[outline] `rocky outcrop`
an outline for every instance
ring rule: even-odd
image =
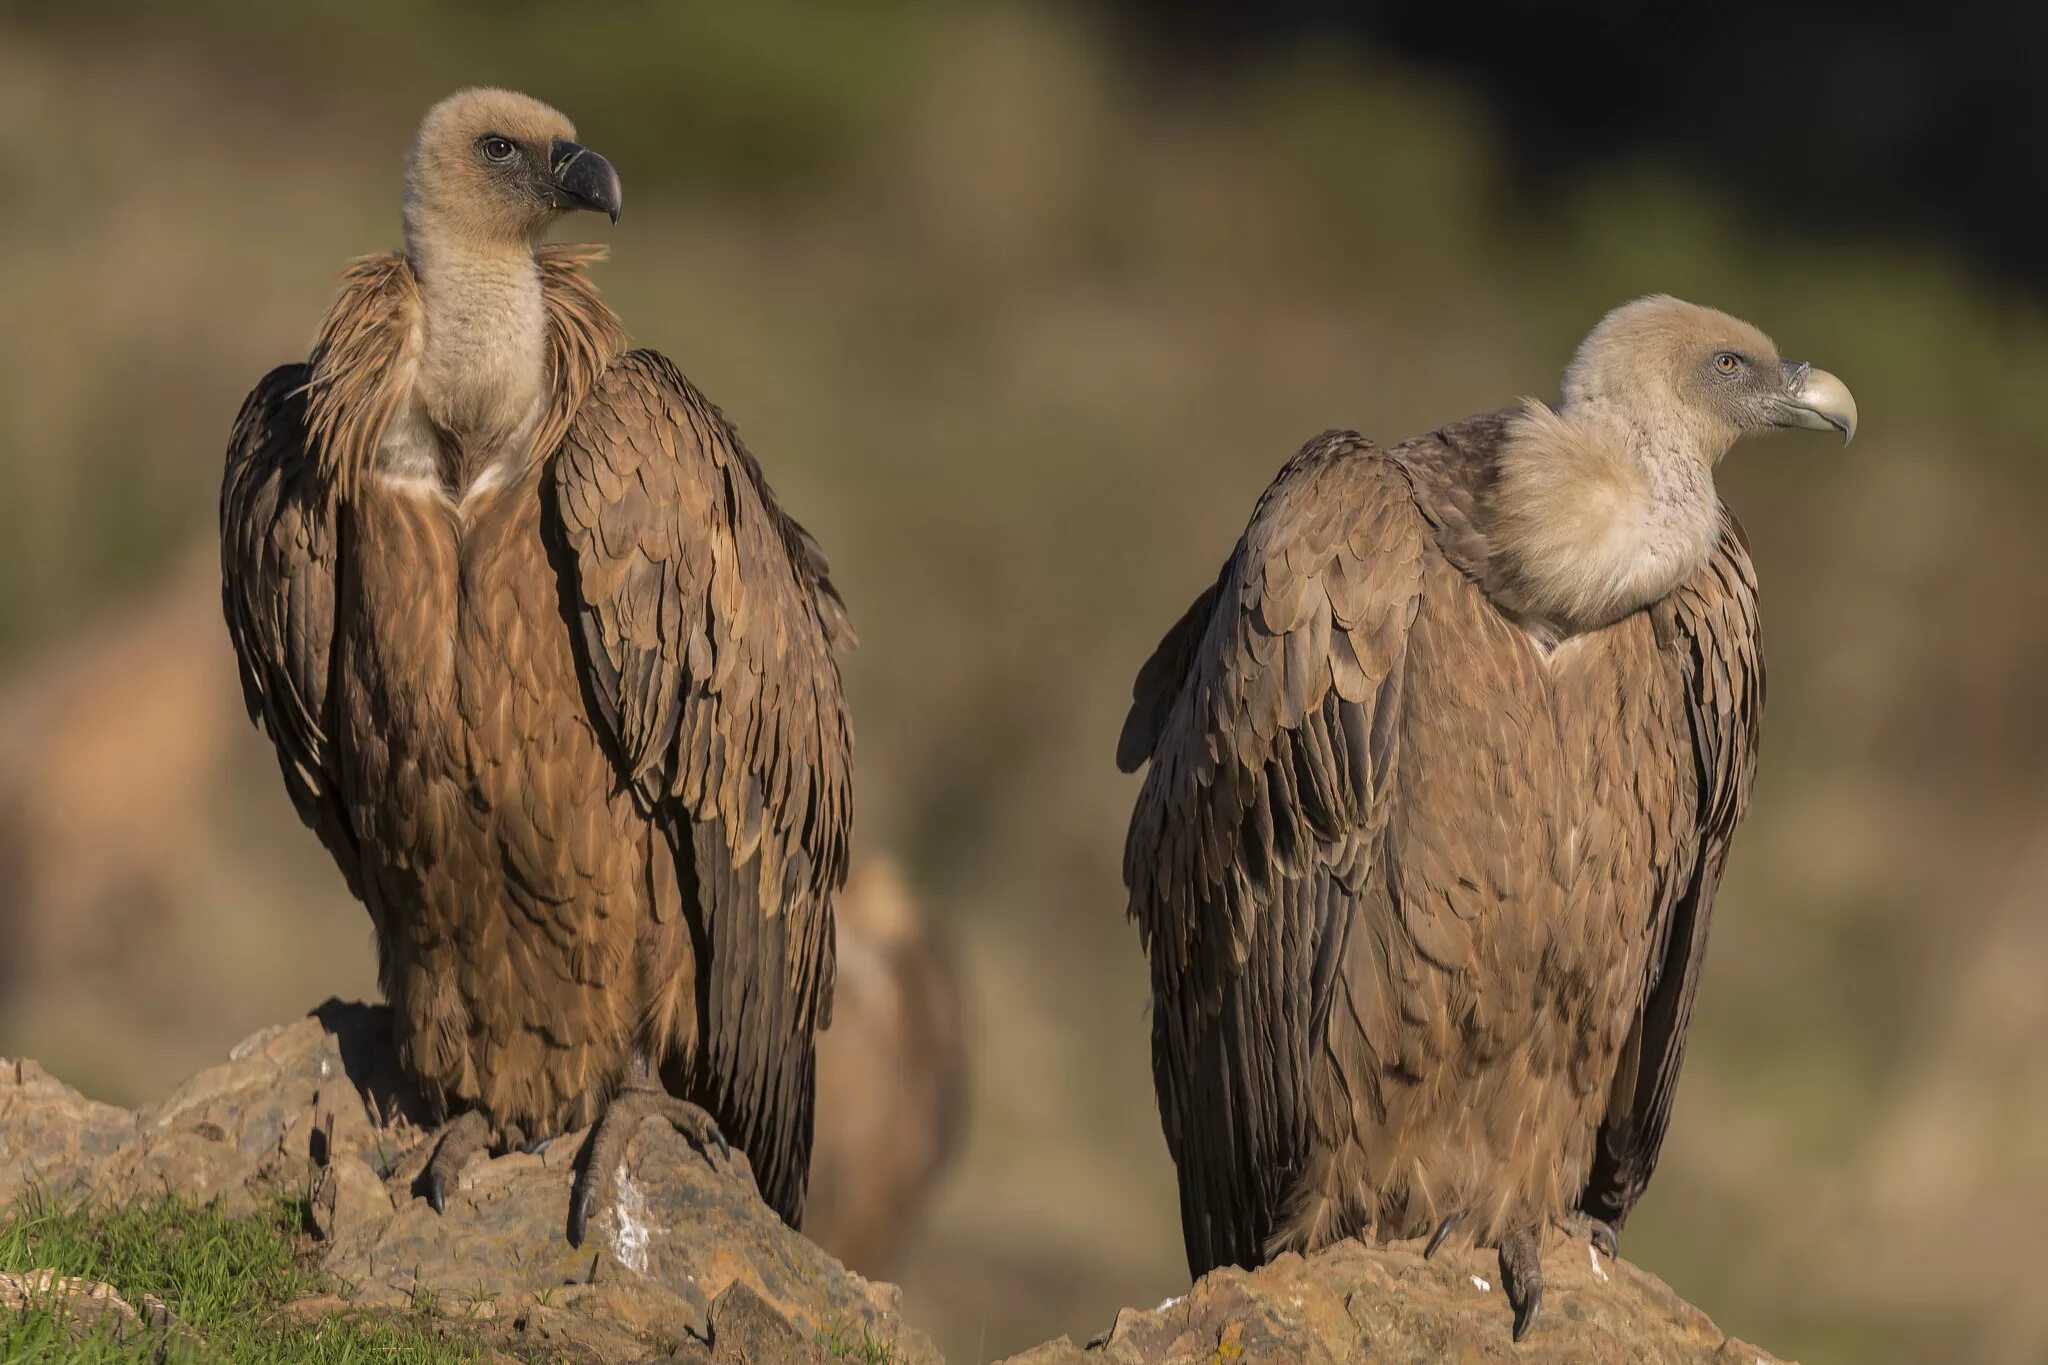
[[[793,1346],[826,1354],[836,1342],[878,1342],[912,1365],[939,1360],[925,1336],[901,1321],[895,1287],[865,1280],[783,1225],[759,1199],[742,1153],[715,1166],[664,1125],[647,1123],[630,1143],[615,1204],[600,1212],[585,1248],[572,1250],[563,1235],[571,1171],[583,1134],[568,1135],[534,1154],[478,1160],[469,1167],[441,1216],[410,1190],[426,1152],[424,1117],[394,1071],[386,1010],[332,1002],[308,1019],[261,1033],[238,1046],[227,1063],[198,1074],[160,1104],[132,1113],[88,1100],[30,1062],[0,1063],[0,1207],[26,1196],[120,1202],[175,1191],[237,1211],[254,1209],[280,1191],[303,1193],[336,1310],[440,1308],[512,1346],[570,1360],[718,1359],[803,1360]]]
[[[1204,1277],[1188,1294],[1149,1311],[1126,1309],[1107,1333],[1084,1350],[1063,1339],[1014,1358],[1006,1365],[1213,1365],[1217,1362],[1289,1362],[1293,1365],[1349,1365],[1353,1362],[1512,1362],[1523,1365],[1779,1365],[1777,1357],[1728,1336],[1654,1276],[1558,1235],[1546,1249],[1544,1316],[1519,1346],[1509,1339],[1509,1313],[1492,1253],[1447,1246],[1425,1261],[1419,1242],[1380,1247],[1346,1242],[1308,1259],[1291,1253],[1254,1272],[1223,1269]]]
[[[644,1124],[629,1146],[615,1204],[601,1212],[585,1249],[570,1249],[563,1234],[571,1172],[583,1135],[565,1136],[536,1153],[478,1160],[466,1170],[444,1214],[436,1215],[410,1188],[426,1154],[424,1117],[395,1072],[386,1010],[332,1002],[307,1019],[255,1035],[158,1104],[136,1112],[92,1102],[30,1062],[0,1063],[0,1208],[26,1197],[128,1201],[174,1191],[237,1211],[255,1210],[283,1191],[298,1195],[333,1293],[290,1306],[295,1315],[387,1310],[442,1311],[519,1356],[579,1361],[938,1362],[932,1343],[902,1319],[895,1287],[866,1280],[784,1225],[760,1201],[742,1154],[715,1165],[661,1123]],[[1762,1365],[1776,1358],[1728,1337],[1654,1277],[1557,1236],[1547,1250],[1545,1316],[1522,1345],[1512,1345],[1492,1254],[1449,1247],[1425,1262],[1416,1243],[1374,1248],[1350,1242],[1314,1257],[1285,1256],[1259,1271],[1220,1270],[1154,1311],[1128,1310],[1086,1347],[1063,1338],[1012,1359],[1011,1365],[1211,1365],[1221,1362],[1491,1361]],[[162,1306],[127,1307],[110,1288],[66,1284],[82,1315],[129,1312],[140,1328],[166,1331]],[[53,1289],[29,1277],[16,1296]]]

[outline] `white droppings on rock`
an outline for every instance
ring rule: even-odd
[[[330,1059],[324,1056],[320,1059],[319,1072],[320,1079],[325,1080],[330,1079],[332,1075],[332,1064]]]
[[[649,1204],[644,1194],[622,1163],[616,1174],[617,1198],[613,1207],[612,1254],[621,1264],[643,1276],[649,1272],[649,1250],[655,1229],[649,1223]]]
[[[1181,1301],[1179,1296],[1171,1296],[1161,1301],[1154,1311],[1163,1313]]]
[[[1490,1292],[1492,1287],[1489,1282],[1477,1275],[1471,1275],[1470,1278],[1475,1287],[1482,1292]]]
[[[1597,1250],[1589,1243],[1587,1248],[1593,1274],[1598,1279],[1604,1282],[1610,1278],[1600,1264],[1600,1256]]]

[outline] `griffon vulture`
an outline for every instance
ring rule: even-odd
[[[1496,1249],[1519,1340],[1541,1305],[1540,1239],[1554,1219],[1606,1247],[1650,1177],[1674,1093],[1718,878],[1751,789],[1763,688],[1755,577],[1741,529],[1714,492],[1713,467],[1740,435],[1783,426],[1855,431],[1854,400],[1833,375],[1779,358],[1771,340],[1737,318],[1655,296],[1609,313],[1574,354],[1555,409],[1532,400],[1386,448],[1341,430],[1311,440],[1267,488],[1217,581],[1169,631],[1139,675],[1118,751],[1123,769],[1151,762],[1129,828],[1124,876],[1151,967],[1155,1079],[1165,1135],[1178,1171],[1191,1272],[1318,1248],[1348,1236],[1462,1235]]]
[[[734,428],[668,359],[635,349],[579,268],[596,252],[539,244],[545,228],[567,210],[620,211],[617,174],[553,108],[516,93],[478,88],[453,95],[425,116],[407,163],[403,251],[354,263],[307,362],[273,370],[246,400],[229,442],[221,508],[225,608],[249,708],[274,740],[290,795],[370,912],[404,1068],[447,1120],[420,1181],[436,1208],[466,1159],[597,1123],[570,1201],[569,1238],[580,1244],[639,1119],[665,1117],[709,1155],[729,1140],[747,1153],[766,1200],[793,1226],[802,1214],[813,1119],[814,1033],[827,1023],[834,975],[832,897],[846,874],[851,742],[833,645],[852,637],[817,545],[779,506]]]

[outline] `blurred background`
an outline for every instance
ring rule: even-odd
[[[368,921],[286,801],[267,745],[245,722],[216,602],[213,531],[222,445],[241,396],[270,365],[303,355],[346,258],[397,245],[401,161],[419,113],[459,84],[510,83],[559,104],[624,176],[625,219],[571,225],[615,247],[596,275],[641,342],[667,351],[739,421],[786,502],[827,547],[864,639],[848,666],[859,739],[859,845],[942,936],[964,986],[969,1088],[955,1157],[907,1240],[867,1255],[954,1359],[984,1360],[1177,1293],[1185,1283],[1171,1172],[1152,1105],[1141,952],[1122,911],[1120,840],[1136,786],[1110,760],[1134,669],[1224,557],[1262,487],[1304,438],[1342,424],[1390,441],[1524,394],[1551,396],[1570,347],[1609,305],[1657,289],[1730,309],[1855,386],[1866,432],[1852,450],[1783,437],[1742,446],[1720,472],[1762,574],[1772,682],[1760,782],[1726,882],[1671,1140],[1623,1246],[1734,1332],[1809,1361],[2041,1361],[2048,1347],[2038,1268],[2048,1256],[2048,576],[2042,390],[2048,359],[2038,77],[2048,26],[2040,7],[1722,4],[1669,20],[1584,0],[1477,18],[1455,6],[890,0],[606,5],[358,0],[344,7],[5,0],[0,17],[0,1055],[31,1055],[100,1098],[150,1099],[257,1027],[374,987]]]

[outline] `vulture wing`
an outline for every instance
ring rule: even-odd
[[[224,611],[249,712],[272,738],[291,798],[302,820],[319,835],[361,899],[355,838],[333,787],[329,697],[330,649],[335,629],[337,522],[307,431],[307,365],[286,365],[269,373],[247,397],[231,434],[221,498],[221,555]]]
[[[1124,876],[1154,970],[1154,1059],[1165,1135],[1180,1173],[1185,1237],[1192,1271],[1263,1261],[1284,1182],[1303,1160],[1312,1134],[1311,1066],[1322,1046],[1349,905],[1362,888],[1386,827],[1408,629],[1417,611],[1424,532],[1405,473],[1361,436],[1336,431],[1309,443],[1268,488],[1217,583],[1171,631],[1141,673],[1118,757],[1128,767],[1152,760],[1128,833]]]
[[[1720,541],[1705,568],[1653,609],[1659,645],[1679,677],[1690,717],[1699,791],[1697,852],[1690,876],[1663,919],[1640,1015],[1620,1057],[1589,1180],[1580,1202],[1583,1210],[1619,1228],[1647,1185],[1661,1146],[1685,1050],[1691,1012],[1697,994],[1713,904],[1735,826],[1746,811],[1755,775],[1764,683],[1755,574],[1741,526],[1724,506]]]
[[[765,1197],[792,1226],[800,1221],[812,1130],[815,1030],[828,1023],[834,971],[831,895],[844,882],[851,811],[850,733],[833,644],[852,637],[817,544],[780,508],[734,429],[667,359],[636,350],[616,359],[583,403],[556,460],[553,529],[566,571],[588,694],[617,761],[674,847],[686,906],[694,902],[697,999],[682,1003],[704,1021],[690,1074],[664,1076],[717,1114],[752,1162]]]

